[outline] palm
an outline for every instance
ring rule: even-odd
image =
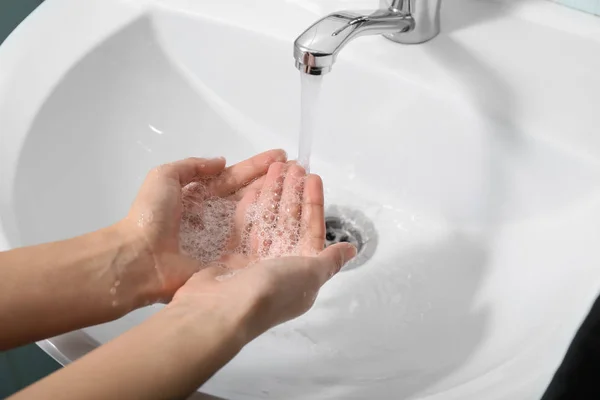
[[[267,175],[244,187],[240,188],[232,194],[224,196],[219,185],[209,181],[194,183],[184,189],[183,214],[181,236],[183,250],[206,266],[215,262],[231,269],[239,269],[257,260],[285,256],[314,255],[323,249],[324,238],[322,188],[319,178],[315,176],[306,177],[304,169],[295,164],[274,163],[270,168]]]
[[[185,224],[191,222],[186,209],[186,187],[194,182],[202,182],[213,198],[224,199],[234,206],[240,204],[245,194],[257,187],[264,179],[264,175],[272,163],[286,160],[284,151],[275,150],[263,153],[225,169],[225,161],[221,159],[210,160],[190,158],[160,167],[152,171],[144,183],[130,211],[128,218],[134,230],[141,232],[153,262],[148,264],[148,273],[156,276],[157,288],[157,296],[164,300],[170,298],[176,289],[203,266],[200,258],[186,251],[180,251],[186,244],[181,242],[182,230]],[[202,233],[201,239],[210,241],[210,232],[197,231]],[[204,206],[209,198],[203,197],[200,202]]]
[[[356,255],[355,250],[350,244],[338,244],[324,250],[324,232],[323,191],[320,177],[313,175],[305,176],[304,170],[296,165],[276,163],[271,166],[265,178],[226,198],[204,197],[204,202],[230,202],[233,217],[228,223],[232,232],[223,243],[219,253],[205,263],[204,268],[184,284],[176,293],[174,301],[195,305],[210,304],[210,309],[239,316],[248,322],[245,334],[251,339],[268,328],[306,312],[312,305],[320,287],[338,271],[344,263]],[[202,229],[202,218],[197,219]],[[195,203],[200,206],[206,203]]]

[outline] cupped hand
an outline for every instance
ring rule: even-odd
[[[191,277],[176,293],[170,307],[214,309],[223,318],[241,320],[245,341],[251,340],[269,328],[305,313],[313,304],[321,286],[340,270],[342,266],[356,255],[356,248],[350,244],[342,243],[324,249],[325,239],[323,188],[321,178],[316,175],[305,176],[304,169],[293,163],[273,163],[259,185],[252,186],[241,198],[236,216],[234,235],[231,240],[230,249],[236,248]],[[249,219],[247,215],[249,211],[260,214]]]
[[[148,277],[154,282],[147,294],[145,302],[169,301],[177,289],[195,273],[203,267],[199,261],[192,258],[182,252],[180,242],[180,228],[182,215],[184,211],[182,189],[191,182],[203,181],[213,196],[226,197],[232,201],[240,201],[246,191],[250,191],[261,182],[270,165],[276,162],[286,161],[286,153],[281,150],[271,150],[229,167],[225,168],[226,162],[224,158],[209,159],[191,158],[160,166],[150,171],[143,184],[127,216],[120,224],[127,235],[132,235],[139,239],[141,248],[135,249],[135,253],[146,260],[143,264]]]

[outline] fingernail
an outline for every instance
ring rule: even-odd
[[[280,150],[282,154],[276,159],[279,161],[281,160],[286,161],[287,159],[287,152],[285,150],[281,149]]]
[[[306,175],[306,170],[300,165],[296,163],[293,164],[297,166],[292,171],[293,176],[297,178],[298,178],[302,177]]]
[[[357,255],[357,251],[356,247],[352,245],[348,245],[346,248],[344,255],[344,264],[345,264],[352,260]]]
[[[341,255],[342,263],[339,267],[335,272],[336,273],[337,273],[351,260],[357,255],[357,251],[356,247],[350,244],[347,244],[343,250],[341,247],[343,246],[340,246],[340,251]]]

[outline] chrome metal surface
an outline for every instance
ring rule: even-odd
[[[296,61],[296,67],[302,72],[313,75],[322,75],[329,72],[336,60],[338,54],[345,45],[353,39],[360,36],[380,34],[395,42],[409,44],[420,43],[430,40],[438,34],[440,29],[439,14],[441,0],[381,0],[382,9],[368,12],[352,11],[341,11],[332,13],[316,22],[312,25],[297,38],[294,44],[294,57]]]
[[[325,247],[339,243],[350,243],[356,247],[359,253],[363,245],[362,235],[361,234],[352,223],[344,219],[337,217],[329,217],[325,219],[326,229],[326,240]]]
[[[414,21],[414,29],[408,32],[402,33],[394,33],[384,34],[384,37],[396,42],[406,44],[419,44],[430,40],[439,34],[440,30],[440,14],[441,0],[380,0],[381,8],[387,8],[406,13],[412,17]]]
[[[334,206],[328,206],[326,212],[326,246],[332,245],[336,243],[347,242],[352,244],[357,247],[358,253],[354,259],[343,267],[342,271],[350,270],[365,264],[374,254],[376,250],[378,242],[378,234],[373,223],[362,211],[353,208]]]

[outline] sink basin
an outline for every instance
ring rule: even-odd
[[[324,176],[327,205],[360,211],[376,230],[377,247],[364,264],[343,272],[325,286],[312,311],[259,337],[199,390],[225,399],[317,399],[526,400],[540,398],[600,288],[600,118],[600,20],[546,1],[444,0],[441,35],[423,45],[403,46],[379,37],[362,37],[346,47],[322,85],[319,131],[313,147],[312,170]],[[103,227],[124,216],[147,171],[158,164],[193,155],[224,155],[232,163],[269,148],[283,147],[295,157],[298,138],[300,80],[292,58],[292,40],[319,16],[337,9],[376,7],[375,1],[262,0],[258,2],[207,0],[50,0],[43,3],[0,48],[0,246],[5,249],[69,237]],[[133,326],[160,308],[157,304],[134,312],[121,319],[38,343],[64,365]]]

